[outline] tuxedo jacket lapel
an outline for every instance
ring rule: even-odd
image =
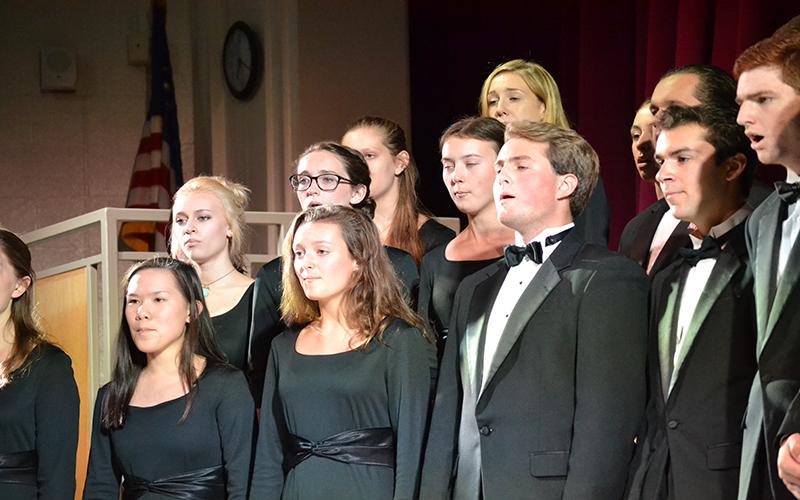
[[[772,306],[769,311],[768,321],[766,329],[767,334],[764,342],[765,344],[771,335],[779,318],[783,312],[790,294],[797,284],[800,273],[800,245],[795,241],[791,249],[787,263],[780,281],[777,288]]]
[[[691,243],[689,236],[688,223],[682,220],[675,228],[661,250],[656,259],[649,274],[652,275],[669,265],[676,257],[679,249],[689,246]],[[649,260],[649,252],[648,257]]]
[[[481,341],[496,297],[507,273],[506,263],[497,263],[495,270],[489,270],[485,280],[477,283],[469,306],[468,320],[463,337],[460,344],[460,360],[462,381],[466,393],[468,389],[476,400],[480,390],[478,384],[482,374],[483,346]]]
[[[544,301],[561,280],[559,271],[570,263],[577,252],[584,243],[573,231],[561,243],[551,256],[543,263],[533,279],[523,293],[513,310],[502,334],[486,378],[483,382],[479,399],[483,394],[483,389],[488,387],[496,373],[531,319],[536,313]]]
[[[660,386],[662,392],[663,400],[668,399],[672,369],[673,358],[672,354],[671,345],[672,338],[674,334],[677,321],[677,312],[679,305],[680,285],[682,278],[681,266],[676,266],[673,268],[678,275],[677,279],[670,280],[670,283],[665,307],[663,313],[659,319],[657,328],[658,334],[658,350],[659,364]]]
[[[669,387],[670,394],[680,374],[680,369],[701,327],[705,321],[710,311],[741,265],[740,258],[729,248],[720,254],[712,271],[709,279],[700,297],[687,330],[673,369]]]
[[[631,244],[631,248],[630,255],[637,256],[640,265],[646,267],[648,262],[651,244],[656,231],[663,215],[668,209],[668,205],[662,199],[647,208],[648,216],[642,220],[641,224],[636,232],[637,238]]]
[[[773,256],[775,255],[776,233],[778,225],[780,202],[778,199],[776,208],[770,210],[759,220],[755,220],[751,222],[760,224],[757,240],[755,243],[757,250],[756,258],[754,264],[754,289],[758,335],[757,353],[759,357],[771,333],[769,328],[770,318],[776,311],[776,307],[769,308],[772,298],[771,284],[775,278],[773,272]]]

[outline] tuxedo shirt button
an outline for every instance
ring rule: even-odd
[[[672,430],[674,430],[678,428],[679,424],[680,423],[676,420],[669,420],[667,424],[668,428]]]
[[[492,432],[492,428],[487,425],[484,425],[480,427],[479,431],[481,435],[486,436],[490,435]]]

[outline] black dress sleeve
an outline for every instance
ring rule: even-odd
[[[231,374],[224,376],[224,385],[216,388],[220,397],[216,413],[222,450],[222,456],[226,474],[227,500],[247,500],[252,453],[255,407],[246,380],[241,372],[231,370]]]
[[[387,254],[393,266],[395,273],[403,285],[408,296],[410,307],[415,308],[417,298],[419,283],[419,274],[416,263],[411,255],[404,251],[393,247],[385,246]]]
[[[36,449],[38,457],[38,472],[39,498],[72,500],[74,498],[76,453],[79,428],[79,397],[69,356],[59,349],[50,347],[45,358],[41,359],[42,366],[38,367],[39,375],[35,404],[36,434]]]
[[[396,455],[394,500],[418,498],[418,492],[431,395],[435,383],[437,362],[435,347],[425,339],[417,329],[406,326],[385,339],[387,352],[387,383],[390,418],[396,441]]]
[[[121,474],[113,458],[112,446],[110,434],[101,424],[101,410],[108,386],[104,386],[98,392],[96,399],[93,418],[90,454],[87,475],[83,495],[83,500],[105,500],[118,498],[120,487]]]
[[[253,316],[251,326],[252,330],[249,349],[248,366],[248,378],[252,395],[255,401],[256,408],[260,408],[263,391],[265,373],[271,341],[286,328],[280,317],[280,303],[282,291],[281,276],[281,259],[277,258],[264,265],[257,275],[254,291],[255,295],[254,300]]]
[[[417,306],[417,312],[426,323],[433,331],[433,327],[430,310],[431,306],[433,289],[433,282],[435,271],[435,264],[437,260],[434,257],[437,251],[431,251],[423,257],[420,269],[420,273]]]
[[[261,500],[280,500],[284,483],[283,454],[281,432],[285,432],[282,422],[283,416],[278,389],[278,350],[275,345],[280,341],[281,337],[277,337],[273,342],[270,350],[266,373],[260,418],[259,428],[250,498]]]
[[[456,234],[456,232],[432,218],[430,218],[419,228],[418,233],[423,245],[423,252],[427,253],[438,246],[448,242],[454,238]]]

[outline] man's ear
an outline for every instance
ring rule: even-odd
[[[562,199],[570,197],[574,193],[578,186],[578,179],[574,174],[568,173],[569,174],[560,175],[559,178],[558,190],[557,195],[557,199]]]
[[[730,182],[735,180],[740,177],[745,171],[747,167],[747,157],[742,153],[738,153],[723,161],[723,162],[720,166],[723,170],[726,180]]]

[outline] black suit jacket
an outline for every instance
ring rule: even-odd
[[[631,261],[598,246],[587,244],[573,231],[541,266],[513,311],[501,339],[483,391],[478,398],[474,417],[479,428],[484,499],[514,499],[523,498],[576,500],[621,498],[634,445],[633,440],[645,406],[645,382],[647,282],[642,270]],[[464,279],[457,292],[442,364],[423,471],[421,499],[450,498],[457,451],[462,395],[459,351],[464,348],[463,341],[484,329],[498,291],[508,271],[503,259]]]
[[[665,200],[661,199],[657,201],[631,219],[625,227],[620,237],[619,252],[637,262],[643,269],[647,268],[650,256],[650,247],[659,224],[669,207]],[[688,233],[688,223],[681,221],[673,231],[662,250],[659,254],[649,274],[651,277],[674,261],[679,249],[690,244]]]
[[[670,338],[674,337],[680,305],[680,286],[685,268],[680,257],[652,279],[648,360],[649,402],[639,448],[632,467],[632,482],[629,500],[647,500],[665,498],[681,499],[726,500],[736,498],[742,440],[741,424],[756,367],[755,350],[755,315],[752,290],[752,274],[749,266],[742,224],[732,229],[728,243],[718,258],[696,308],[680,351],[678,364],[667,381],[665,367],[671,364]]]
[[[747,223],[747,245],[754,272],[754,289],[758,336],[757,349],[759,371],[752,388],[746,416],[739,499],[756,498],[764,484],[769,484],[776,499],[792,498],[778,477],[776,469],[777,455],[781,438],[800,431],[800,312],[800,246],[795,241],[778,287],[774,284],[779,246],[778,236],[782,226],[779,215],[782,202],[774,192],[753,213]]]

